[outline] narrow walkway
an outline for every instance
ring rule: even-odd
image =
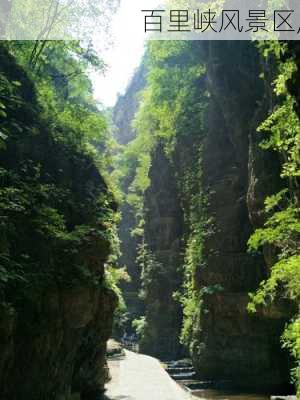
[[[113,360],[109,361],[110,372],[112,376],[112,380],[108,383],[107,388],[106,397],[111,400],[187,400],[192,397],[186,392],[174,381],[170,378],[157,359],[147,356],[127,351],[125,357],[120,360]]]

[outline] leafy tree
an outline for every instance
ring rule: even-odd
[[[267,245],[275,246],[278,251],[277,260],[271,270],[270,278],[262,282],[256,293],[251,295],[252,299],[248,307],[251,312],[255,311],[258,305],[266,306],[279,297],[283,297],[293,301],[299,305],[300,295],[300,215],[299,192],[300,160],[300,122],[299,117],[295,110],[295,100],[288,90],[288,83],[297,69],[295,59],[287,57],[285,61],[280,58],[281,54],[286,52],[286,44],[273,43],[263,49],[266,56],[270,53],[277,56],[278,75],[275,81],[274,90],[278,98],[278,103],[271,114],[260,126],[258,131],[265,136],[261,143],[261,148],[278,152],[282,161],[281,177],[285,179],[286,185],[284,189],[265,200],[266,221],[263,228],[257,229],[250,239],[249,244],[250,249],[254,250]],[[300,320],[299,308],[297,313],[287,326],[282,337],[283,347],[287,348],[296,361],[296,367],[291,371],[299,393],[300,383]]]
[[[46,257],[55,258],[59,255],[62,247],[67,247],[66,252],[73,258],[82,242],[89,236],[91,227],[83,225],[76,226],[76,222],[71,223],[70,218],[73,214],[74,221],[82,214],[91,216],[91,220],[98,220],[96,232],[106,241],[111,243],[112,254],[108,262],[107,282],[119,295],[121,308],[125,307],[120,291],[116,289],[117,282],[122,278],[126,278],[126,274],[116,266],[119,242],[115,231],[117,218],[116,214],[111,210],[112,194],[98,197],[103,189],[102,184],[97,188],[90,187],[98,193],[97,197],[82,198],[82,203],[70,181],[60,182],[59,176],[64,172],[55,164],[45,173],[45,160],[36,158],[42,146],[49,150],[49,157],[53,156],[53,147],[57,148],[57,157],[64,155],[69,160],[73,160],[78,167],[87,160],[100,170],[101,174],[108,177],[111,161],[111,142],[107,115],[95,101],[92,95],[92,86],[87,74],[89,68],[104,68],[102,61],[97,58],[92,48],[84,48],[77,42],[55,42],[47,43],[34,68],[31,67],[32,52],[35,46],[35,42],[9,42],[2,45],[0,51],[5,53],[4,47],[12,54],[23,68],[17,67],[13,74],[19,78],[12,81],[6,73],[0,73],[1,86],[0,93],[0,116],[1,120],[0,157],[7,162],[7,152],[17,151],[19,144],[27,141],[24,159],[14,161],[19,164],[1,168],[0,208],[1,212],[0,236],[1,264],[1,295],[3,302],[11,288],[17,287],[22,292],[28,288],[28,293],[40,292],[42,288],[41,280],[45,278],[45,284],[53,279],[54,270],[49,265],[49,275],[39,272],[40,264],[46,262],[42,255],[32,255],[28,253],[26,240],[16,255],[12,243],[23,236],[35,237]],[[57,272],[54,280],[70,280],[70,285],[86,280],[99,283],[99,279],[90,274],[80,260],[75,269],[70,271],[65,268]],[[40,133],[42,125],[46,127],[44,134]],[[7,60],[13,65],[11,55]]]
[[[1,30],[2,38],[13,40],[36,40],[39,46],[46,40],[68,40],[72,39],[89,40],[94,35],[98,34],[99,40],[104,40],[108,38],[107,31],[112,13],[115,12],[119,4],[119,0],[103,0],[95,2],[91,0],[45,0],[42,2],[35,0],[3,0],[1,7]]]

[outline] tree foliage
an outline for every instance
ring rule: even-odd
[[[201,261],[202,230],[205,218],[202,208],[201,185],[201,168],[197,169],[201,161],[201,139],[204,129],[204,114],[206,109],[208,94],[203,83],[205,72],[204,64],[200,62],[201,56],[200,46],[195,42],[153,42],[148,45],[144,59],[147,73],[146,78],[146,87],[139,95],[139,106],[133,124],[136,134],[135,139],[121,149],[117,162],[117,172],[120,182],[125,182],[129,187],[129,191],[125,199],[135,210],[136,222],[135,228],[132,233],[140,237],[137,262],[140,268],[142,284],[141,295],[149,306],[141,320],[136,322],[137,329],[141,325],[141,340],[146,341],[151,329],[147,320],[148,313],[155,313],[156,299],[161,289],[162,282],[170,280],[170,272],[160,263],[156,259],[149,249],[144,236],[144,194],[150,184],[149,174],[153,154],[157,146],[162,146],[170,162],[174,163],[175,149],[185,137],[193,138],[195,155],[188,158],[195,164],[187,166],[181,176],[176,177],[185,215],[185,223],[188,227],[186,236],[185,277],[184,287],[181,293],[175,294],[175,298],[183,304],[185,319],[183,330],[183,341],[188,345],[188,338],[193,325],[194,313],[200,304],[194,285],[194,274]]]
[[[111,146],[107,119],[105,113],[93,98],[91,84],[87,73],[90,67],[104,68],[91,48],[84,48],[74,42],[48,42],[32,69],[31,59],[36,43],[32,42],[10,42],[2,44],[0,49],[2,64],[0,72],[1,87],[0,92],[0,116],[1,120],[0,153],[1,166],[0,173],[0,293],[1,303],[22,304],[22,298],[35,298],[37,305],[45,289],[54,285],[73,286],[85,284],[90,285],[108,285],[118,292],[121,306],[124,310],[120,291],[116,289],[117,282],[127,275],[122,271],[115,271],[119,244],[116,232],[116,208],[112,193],[100,175],[109,176]],[[83,255],[85,246],[92,246],[96,243],[104,258],[112,251],[108,261],[106,283],[99,272],[90,268],[88,259]]]
[[[299,192],[300,160],[300,120],[295,108],[295,100],[289,91],[287,84],[292,78],[297,69],[294,58],[287,58],[283,62],[279,56],[286,51],[286,45],[272,43],[272,47],[267,46],[264,52],[266,56],[271,53],[277,56],[278,74],[274,86],[275,95],[278,96],[278,102],[270,116],[259,126],[258,131],[264,137],[260,146],[266,150],[276,151],[280,156],[282,163],[281,177],[285,179],[286,187],[278,193],[266,198],[265,203],[266,221],[263,228],[256,230],[249,240],[250,249],[255,250],[266,245],[275,246],[278,250],[277,262],[272,267],[270,277],[262,282],[256,293],[251,295],[252,299],[248,309],[254,313],[257,305],[268,305],[278,297],[282,297],[292,300],[299,305],[300,295],[300,215]],[[286,328],[282,337],[283,347],[287,348],[295,359],[296,365],[292,372],[299,391],[300,383],[300,354],[299,350],[300,336],[299,326],[300,320],[299,311]]]

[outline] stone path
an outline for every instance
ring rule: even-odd
[[[170,378],[157,359],[147,356],[141,354],[137,354],[129,351],[125,351],[125,358],[118,360],[109,360],[110,372],[112,376],[112,380],[107,385],[106,397],[110,400],[187,400],[192,397],[186,392],[174,381]]]

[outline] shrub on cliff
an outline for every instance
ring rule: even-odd
[[[295,99],[288,89],[288,83],[291,82],[298,68],[296,54],[292,54],[292,57],[286,57],[282,62],[282,56],[287,50],[286,44],[271,43],[264,48],[266,57],[270,51],[277,57],[278,75],[275,81],[275,94],[278,98],[277,103],[273,111],[269,116],[260,126],[258,131],[264,134],[264,139],[261,143],[261,147],[265,149],[278,152],[282,163],[281,177],[284,179],[286,188],[265,200],[266,221],[263,228],[256,230],[249,241],[250,249],[255,250],[263,246],[274,246],[277,250],[277,260],[271,270],[270,278],[262,282],[256,293],[251,295],[252,300],[248,307],[253,313],[258,305],[266,306],[274,301],[278,297],[290,299],[299,307],[300,295],[300,195],[299,189],[300,165],[300,122]],[[283,347],[287,348],[296,361],[295,367],[292,371],[292,376],[298,388],[299,396],[300,384],[300,321],[299,310],[287,326],[282,336]],[[291,86],[298,84],[292,81]]]

